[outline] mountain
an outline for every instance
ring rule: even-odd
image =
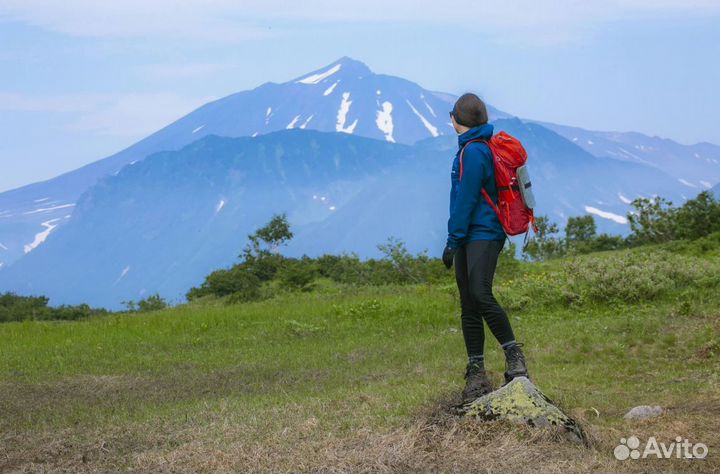
[[[100,178],[113,174],[127,164],[138,161],[157,151],[176,150],[198,139],[211,134],[231,137],[254,136],[285,129],[310,129],[322,131],[337,131],[391,142],[411,144],[420,139],[454,133],[448,121],[447,113],[455,99],[453,95],[429,91],[410,81],[396,77],[374,73],[362,62],[344,57],[327,66],[281,84],[268,82],[252,90],[240,92],[208,103],[135,144],[113,155],[52,179],[0,193],[0,269],[33,250],[52,232],[56,232],[67,222],[80,195]],[[505,113],[489,108],[494,117],[507,117]]]
[[[457,146],[457,137],[441,136],[430,138],[411,146],[344,134],[299,130],[285,130],[256,137],[232,138],[209,135],[177,151],[159,152],[104,178],[82,195],[70,220],[42,245],[0,273],[0,288],[21,293],[40,293],[49,296],[53,304],[85,302],[117,309],[124,300],[139,298],[155,292],[176,301],[214,269],[231,265],[246,243],[246,236],[279,212],[287,211],[295,236],[285,253],[296,256],[353,251],[364,257],[379,255],[376,246],[392,235],[404,240],[412,253],[427,249],[436,255],[443,246],[446,235],[450,165]],[[590,212],[600,216],[599,228],[610,232],[621,229],[627,207],[616,196],[648,195],[656,191],[671,195],[677,182],[653,167],[605,158],[597,158],[543,126],[514,119],[496,120],[496,127],[520,138],[530,152],[534,186],[542,213],[570,216]]]
[[[406,79],[375,73],[360,62],[346,57],[284,83],[268,83],[209,103],[116,154],[50,180],[0,193],[0,288],[48,294],[54,303],[84,301],[117,306],[119,298],[135,298],[157,290],[176,299],[211,269],[231,262],[244,244],[245,236],[276,212],[288,211],[298,232],[288,252],[305,253],[355,251],[364,256],[377,255],[376,245],[392,235],[404,238],[411,250],[436,249],[444,240],[449,163],[458,141],[445,115],[457,97],[428,90]],[[491,107],[489,112],[496,125],[521,139],[528,150],[540,212],[562,225],[569,215],[595,214],[600,231],[625,234],[628,230],[625,217],[632,198],[659,194],[677,203],[720,181],[718,147],[710,144],[681,145],[669,140],[632,133],[597,132],[547,123],[522,121]],[[335,168],[348,160],[355,163],[356,175]],[[307,177],[301,182],[294,182],[287,169]],[[317,183],[307,176],[323,176]],[[224,172],[237,178],[228,182]],[[311,204],[302,200],[316,195]],[[232,203],[243,205],[231,212]]]
[[[214,269],[232,263],[245,245],[247,234],[266,222],[274,212],[287,211],[295,231],[326,218],[375,181],[383,181],[388,188],[392,187],[387,175],[394,167],[411,161],[416,165],[424,161],[422,157],[412,160],[413,150],[409,146],[342,134],[295,130],[287,130],[257,137],[231,138],[209,135],[177,151],[158,152],[139,162],[124,166],[118,174],[105,177],[81,196],[69,222],[43,244],[0,274],[0,288],[49,295],[54,303],[79,302],[115,307],[123,300],[158,291],[171,298],[180,298],[189,287],[202,281],[202,276]],[[316,249],[338,237],[327,234],[315,243]]]
[[[565,137],[595,156],[605,156],[655,167],[676,178],[689,198],[703,190],[708,189],[720,181],[720,146],[707,143],[700,143],[692,145],[683,145],[668,139],[649,136],[633,132],[606,132],[590,131],[575,127],[564,126],[545,122],[537,122]]]

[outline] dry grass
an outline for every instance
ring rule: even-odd
[[[456,472],[717,472],[720,468],[717,434],[720,430],[720,400],[716,399],[674,410],[657,419],[626,424],[623,428],[603,427],[577,412],[593,442],[589,449],[574,445],[549,432],[502,423],[484,423],[450,414],[449,407],[458,400],[448,393],[394,427],[378,429],[371,423],[346,429],[321,414],[333,409],[336,414],[352,410],[359,400],[331,403],[318,401],[316,417],[301,405],[291,403],[250,414],[229,399],[209,408],[206,412],[183,421],[173,417],[163,417],[150,422],[100,427],[92,430],[67,428],[37,432],[5,433],[0,450],[0,470],[30,472],[162,471],[168,472]],[[654,435],[660,440],[671,440],[679,434],[709,444],[711,454],[704,460],[648,460],[617,462],[611,453],[619,439],[630,434],[643,438]],[[108,390],[118,389],[117,381],[108,379]]]

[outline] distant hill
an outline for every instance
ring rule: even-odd
[[[246,235],[276,212],[289,211],[298,232],[289,251],[300,253],[355,251],[367,257],[377,252],[375,246],[392,234],[405,239],[412,250],[435,249],[444,241],[450,161],[457,148],[457,137],[446,116],[456,96],[428,90],[409,80],[373,72],[362,62],[346,57],[281,84],[269,83],[210,102],[122,151],[50,180],[0,193],[0,289],[47,293],[56,302],[94,302],[113,305],[121,298],[136,297],[155,290],[178,296],[207,270],[232,260],[243,244]],[[562,225],[569,216],[589,213],[596,216],[601,231],[627,234],[626,216],[633,198],[661,195],[679,203],[720,182],[720,147],[711,144],[681,145],[670,140],[633,133],[597,132],[542,122],[522,121],[490,106],[490,114],[496,126],[518,136],[527,148],[541,213]],[[358,172],[347,172],[347,162]]]
[[[600,132],[542,122],[539,122],[596,156],[604,156],[626,161],[644,164],[655,167],[676,178],[684,195],[690,198],[702,191],[710,188],[720,181],[720,146],[708,143],[700,143],[692,145],[683,145],[669,139],[649,136],[633,132]]]
[[[392,235],[405,241],[412,253],[427,249],[435,256],[445,243],[448,212],[449,174],[457,139],[449,136],[431,138],[410,146],[343,134],[300,130],[286,130],[252,138],[205,137],[177,151],[158,152],[101,180],[82,195],[73,214],[63,228],[49,236],[46,242],[0,273],[0,288],[49,295],[52,304],[85,302],[117,309],[123,300],[136,299],[155,292],[176,301],[214,269],[233,264],[246,242],[246,236],[268,221],[273,213],[286,211],[296,236],[286,252],[290,255],[355,252],[364,257],[379,255],[376,246]],[[529,150],[540,213],[567,216],[591,212],[598,216],[600,230],[616,232],[623,228],[625,205],[620,198],[648,195],[657,190],[672,197],[675,180],[649,166],[593,156],[543,126],[514,119],[498,120],[496,126],[520,138]]]

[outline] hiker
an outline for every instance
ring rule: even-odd
[[[468,144],[472,140],[490,140],[493,135],[493,125],[489,124],[486,105],[476,94],[466,93],[457,100],[450,114],[453,126],[458,135],[459,149],[452,164],[450,207],[447,243],[442,256],[443,262],[448,269],[455,263],[455,276],[460,295],[462,330],[468,357],[468,361],[465,373],[466,385],[462,393],[463,404],[494,390],[484,368],[484,319],[505,352],[506,365],[505,378],[506,383],[516,377],[528,375],[523,353],[515,338],[508,316],[493,296],[492,284],[498,258],[506,239],[506,233],[495,211],[483,196],[483,187],[496,206],[498,199],[492,153],[486,142],[478,141]],[[467,145],[461,163],[461,149]]]

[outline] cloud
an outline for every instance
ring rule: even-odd
[[[210,39],[227,41],[264,38],[274,33],[268,28],[281,29],[288,22],[298,21],[319,23],[356,22],[380,23],[387,22],[424,22],[435,25],[454,25],[477,28],[481,31],[493,35],[522,33],[528,30],[559,37],[566,36],[560,29],[575,31],[600,22],[678,15],[697,16],[720,13],[720,2],[712,0],[518,0],[503,2],[492,1],[452,0],[441,2],[434,0],[308,0],[301,2],[288,2],[284,0],[104,0],[4,0],[0,5],[0,17],[27,23],[58,32],[81,36],[108,37],[142,37],[156,35],[171,37]]]
[[[265,38],[271,34],[266,26],[259,26],[238,16],[242,11],[238,2],[223,0],[108,0],[104,1],[82,0],[70,0],[59,2],[55,0],[3,0],[0,4],[0,19],[22,22],[56,32],[77,36],[119,38],[142,38],[150,36],[159,36],[169,38],[191,38],[224,41],[234,41]]]

